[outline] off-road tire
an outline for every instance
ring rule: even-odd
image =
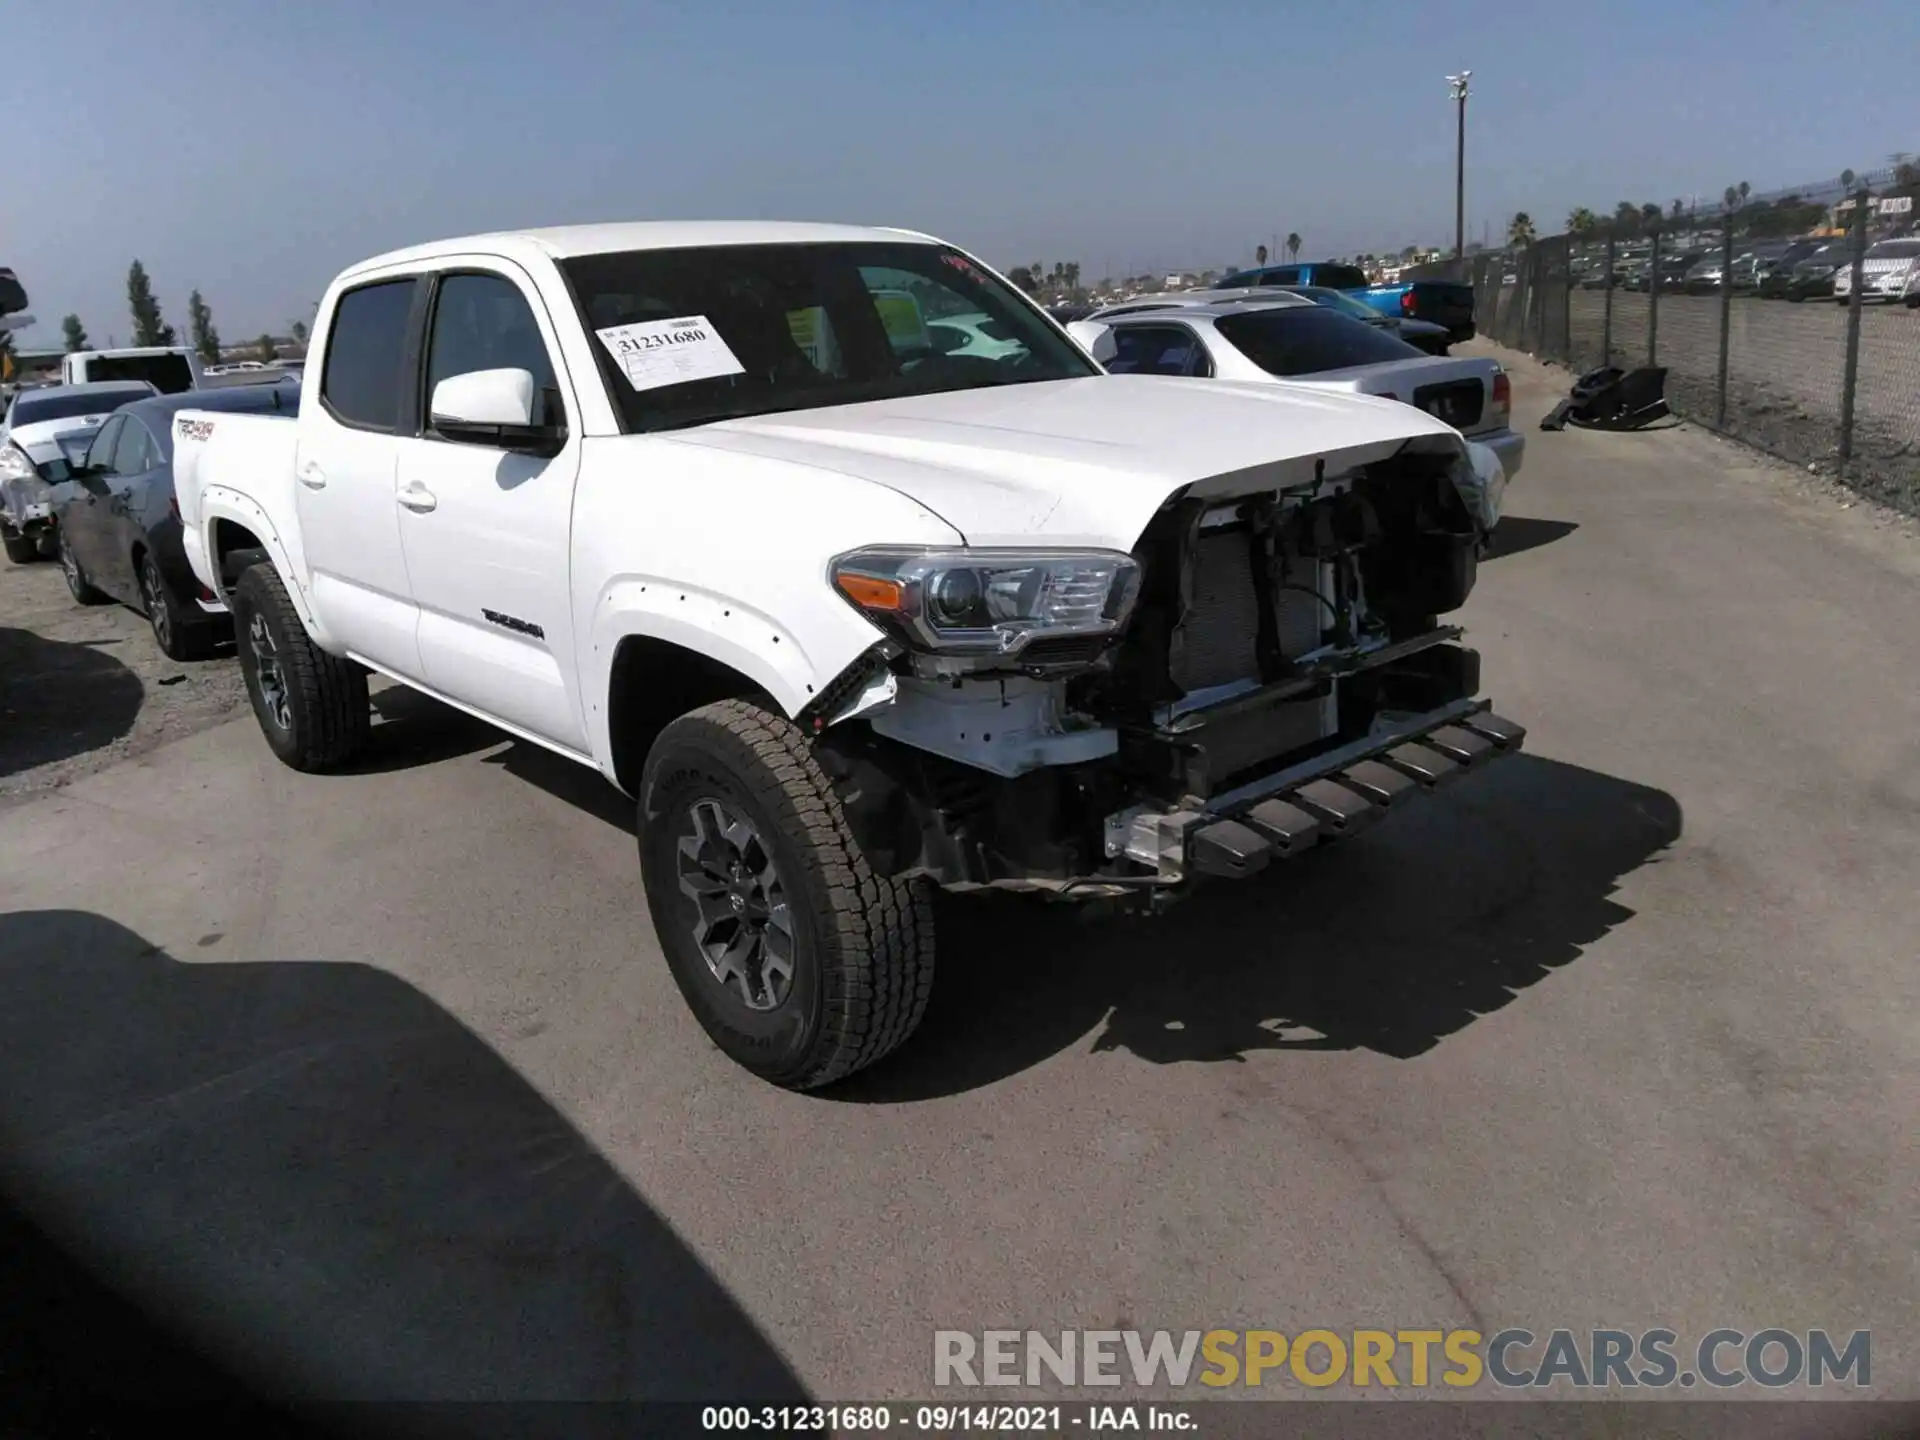
[[[37,537],[25,534],[9,526],[0,529],[0,545],[4,546],[5,556],[11,563],[24,565],[35,562],[41,558],[40,546]]]
[[[816,1090],[871,1064],[898,1047],[919,1025],[932,991],[935,955],[932,898],[927,882],[876,875],[848,825],[840,801],[800,727],[746,700],[712,703],[668,724],[648,754],[640,784],[637,827],[644,882],[655,929],[677,985],[702,1027],[725,1054],[763,1079],[792,1090]],[[764,842],[783,885],[794,922],[794,974],[788,996],[770,1011],[752,1011],[715,977],[693,935],[691,903],[679,888],[678,841],[695,801],[716,798],[751,822]]]
[[[271,564],[256,564],[244,570],[231,594],[236,642],[247,693],[266,740],[276,756],[293,769],[311,773],[337,768],[351,761],[365,747],[371,724],[366,672],[356,664],[323,651],[311,640],[280,576]],[[263,694],[259,661],[250,639],[255,617],[263,621],[275,651],[287,701],[288,724],[277,723]]]
[[[182,661],[204,660],[212,655],[218,637],[214,620],[203,612],[182,603],[174,596],[151,551],[140,556],[136,576],[148,620],[158,647],[171,659]]]
[[[56,552],[69,593],[76,603],[83,606],[96,606],[108,603],[111,597],[92,585],[71,549],[64,527],[56,527],[57,547]]]

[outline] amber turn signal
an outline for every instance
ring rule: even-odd
[[[841,573],[835,576],[835,583],[844,595],[862,608],[879,610],[898,611],[903,607],[904,587],[899,581],[851,573]]]

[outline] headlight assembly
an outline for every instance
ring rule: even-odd
[[[15,443],[0,444],[0,479],[21,479],[37,476],[37,469],[32,461]]]
[[[830,565],[831,583],[856,607],[916,649],[955,656],[1015,657],[1036,639],[1112,635],[1124,629],[1138,591],[1139,569],[1132,557],[1120,552],[1010,549],[900,549],[877,547],[842,555]]]

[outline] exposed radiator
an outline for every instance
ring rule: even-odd
[[[1189,608],[1176,634],[1171,656],[1172,680],[1187,693],[1258,677],[1259,602],[1251,549],[1245,529],[1236,528],[1201,536],[1195,546]],[[1299,590],[1277,589],[1274,596],[1276,631],[1283,656],[1296,657],[1320,645],[1325,608],[1315,596]],[[1321,566],[1298,559],[1287,567],[1289,584],[1326,586]]]

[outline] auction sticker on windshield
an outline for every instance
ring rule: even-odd
[[[744,368],[704,314],[598,329],[595,333],[622,368],[631,386],[637,391],[744,373]]]

